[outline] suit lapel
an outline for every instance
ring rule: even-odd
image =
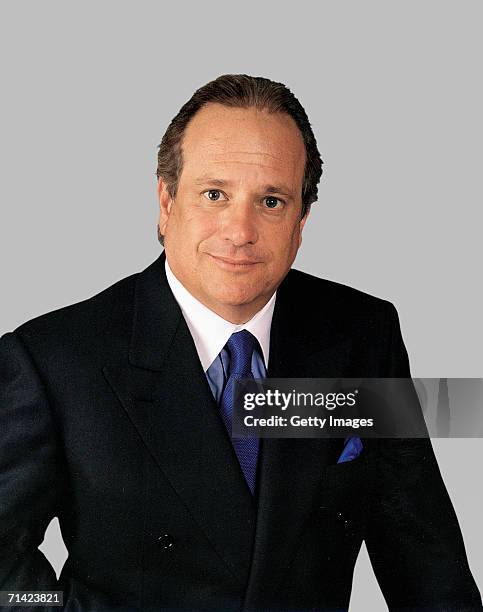
[[[309,439],[267,438],[262,440],[259,473],[259,494],[256,530],[251,571],[244,606],[248,609],[259,607],[272,600],[279,588],[296,550],[303,525],[313,508],[325,466],[336,462],[341,446],[341,440],[331,439]],[[347,348],[334,338],[333,330],[319,321],[316,334],[312,324],[304,320],[299,304],[294,304],[289,274],[278,289],[271,331],[269,366],[267,374],[268,378],[285,378],[337,376],[343,369],[344,354],[349,354]]]
[[[129,364],[104,367],[105,376],[116,393],[147,448],[204,533],[239,583],[245,585],[248,578],[255,521],[255,506],[213,398],[188,328],[166,280],[163,255],[138,277],[135,299],[135,311],[129,360]]]

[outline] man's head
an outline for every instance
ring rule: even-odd
[[[313,133],[304,110],[293,94],[284,85],[262,78],[243,75],[225,75],[199,89],[174,118],[164,136],[159,149],[157,173],[160,209],[159,232],[163,239],[168,262],[175,275],[196,298],[225,319],[235,322],[245,322],[268,301],[292,265],[301,242],[301,234],[311,205],[316,199],[322,164]]]

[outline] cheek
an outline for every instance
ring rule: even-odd
[[[271,234],[269,241],[267,241],[267,245],[281,262],[285,262],[293,258],[299,246],[300,240],[300,232],[298,224],[288,223]]]
[[[209,239],[216,231],[217,225],[213,215],[202,214],[198,211],[190,209],[172,216],[168,228],[168,232],[172,240],[176,235],[177,247],[185,251],[197,251],[200,244]]]
[[[191,242],[199,245],[208,240],[214,235],[216,234],[218,227],[218,223],[217,216],[213,214],[208,214],[204,211],[199,211],[195,210],[186,216],[183,222],[188,233],[191,238]]]

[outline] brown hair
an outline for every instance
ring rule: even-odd
[[[285,113],[293,118],[301,133],[305,145],[306,157],[302,191],[302,218],[306,213],[311,204],[317,200],[318,185],[322,172],[322,162],[315,138],[305,110],[290,89],[283,84],[261,77],[255,77],[242,74],[225,74],[199,88],[183,106],[168,127],[159,146],[157,176],[166,182],[169,195],[174,199],[182,169],[182,141],[185,130],[189,122],[202,107],[210,102],[217,103],[230,107],[245,108],[253,107],[273,113]]]

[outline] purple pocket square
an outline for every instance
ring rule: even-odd
[[[351,461],[358,457],[363,450],[363,446],[360,438],[356,437],[346,438],[344,448],[337,462],[337,463],[341,463]]]

